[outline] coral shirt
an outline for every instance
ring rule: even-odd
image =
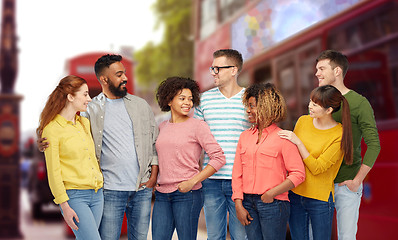
[[[243,193],[250,194],[262,194],[280,184],[288,178],[293,182],[294,186],[298,186],[305,178],[305,169],[302,159],[296,146],[288,140],[280,138],[277,134],[281,129],[273,124],[263,130],[260,142],[256,144],[258,137],[258,129],[250,129],[243,132],[240,137],[237,147],[234,165],[232,175],[232,186],[233,192],[232,199],[243,199]],[[288,196],[288,191],[275,197],[275,199],[289,201]]]

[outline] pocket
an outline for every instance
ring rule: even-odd
[[[240,152],[240,156],[242,164],[243,165],[244,165],[248,164],[246,154],[247,148],[242,148]]]
[[[360,196],[362,195],[362,184],[361,184],[356,192],[350,190],[347,185],[344,185],[344,187],[346,190],[347,191],[351,194],[354,194]]]
[[[70,190],[66,190],[66,192],[69,198],[71,198],[77,194],[78,190],[76,189],[68,189]]]
[[[274,167],[274,164],[278,155],[278,152],[268,150],[264,150],[260,151],[260,157],[257,162],[257,166],[270,169]]]

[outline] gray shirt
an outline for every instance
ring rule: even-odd
[[[158,135],[158,128],[155,121],[153,113],[147,102],[143,99],[128,93],[123,99],[125,107],[133,125],[133,131],[134,139],[133,139],[136,151],[139,167],[139,172],[135,188],[138,190],[138,186],[142,183],[148,181],[151,173],[151,165],[158,165],[158,162],[155,145],[156,139]],[[91,130],[95,145],[97,158],[100,160],[101,170],[103,165],[101,156],[103,141],[104,122],[106,111],[105,105],[106,103],[106,96],[101,92],[99,95],[93,98],[92,102],[89,103],[87,112],[82,112],[81,116],[89,118],[91,125]],[[108,181],[114,181],[114,179],[107,179],[104,174],[104,184]],[[115,139],[116,142],[125,140],[125,137]],[[109,189],[112,190],[119,190],[117,189]]]
[[[139,166],[136,151],[134,137],[133,124],[127,112],[124,102],[122,98],[116,99],[112,99],[106,98],[105,111],[107,113],[104,117],[104,122],[103,137],[101,155],[101,167],[104,178],[108,180],[104,184],[104,189],[112,189],[120,191],[135,191],[137,179],[139,171]]]

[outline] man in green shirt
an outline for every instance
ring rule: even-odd
[[[374,164],[380,151],[380,144],[373,111],[372,107],[367,99],[354,91],[347,88],[344,84],[344,78],[348,69],[348,62],[347,57],[339,52],[331,50],[327,50],[322,52],[316,60],[316,76],[319,81],[319,86],[328,85],[332,85],[338,89],[344,96],[347,100],[350,106],[353,141],[353,163],[348,165],[343,162],[335,179],[335,206],[337,214],[338,239],[356,239],[358,216],[359,218],[359,209],[362,193],[362,183]],[[362,137],[367,145],[367,150],[362,160],[361,155],[361,143]],[[336,121],[341,122],[341,109],[332,115]]]

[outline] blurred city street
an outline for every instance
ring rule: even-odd
[[[58,207],[54,204],[49,204],[43,207],[43,214],[36,219],[32,218],[28,195],[26,189],[22,188],[20,195],[20,229],[23,236],[25,240],[54,240],[52,239],[60,240],[75,239],[72,237],[68,237],[66,233],[67,233],[67,229],[65,227],[64,221]],[[199,221],[198,240],[203,240],[207,239],[204,217],[203,211]],[[123,240],[127,240],[127,235],[122,235],[120,239]],[[174,233],[172,240],[178,240],[176,233]],[[148,240],[152,239],[151,234],[151,230],[148,233]]]

